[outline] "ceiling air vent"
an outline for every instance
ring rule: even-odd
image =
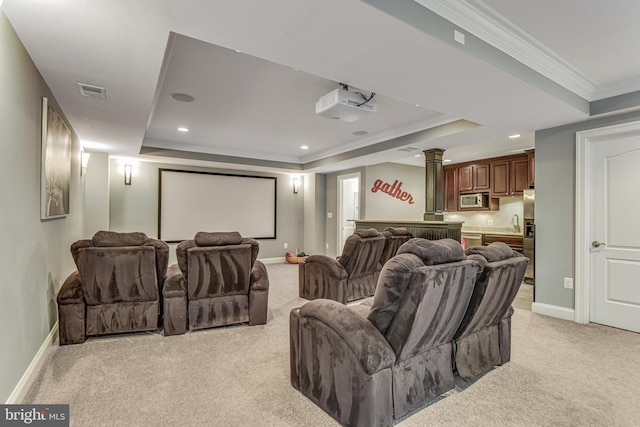
[[[82,83],[78,83],[79,89],[82,96],[90,97],[97,99],[106,100],[106,89],[101,87]]]
[[[398,149],[398,151],[408,152],[417,151],[415,150],[420,150],[420,148],[414,147],[406,147]]]

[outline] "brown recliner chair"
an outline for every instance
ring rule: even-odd
[[[454,337],[454,357],[457,374],[463,381],[469,382],[479,377],[496,366],[502,365],[510,360],[511,350],[511,317],[513,313],[512,303],[523,280],[529,260],[518,252],[514,251],[505,243],[496,242],[486,246],[478,246],[467,249],[466,253],[470,258],[474,258],[485,265],[476,283],[469,306],[462,322]]]
[[[475,281],[481,265],[475,261],[467,258],[459,242],[452,239],[433,241],[422,239],[412,239],[400,248],[397,255],[386,263],[381,272],[370,311],[364,305],[348,306],[326,299],[312,301],[290,312],[290,368],[292,385],[344,426],[389,426],[455,386],[452,364],[452,339],[462,320],[473,291]]]
[[[405,227],[388,227],[384,229],[383,234],[385,238],[385,245],[380,260],[381,267],[391,258],[396,255],[397,251],[401,245],[413,238],[413,236]]]
[[[169,253],[169,247],[165,242],[148,238],[143,232],[121,233],[101,230],[90,239],[79,240],[71,245],[71,253],[78,270],[71,274],[63,284],[57,296],[59,321],[59,337],[60,345],[82,343],[89,336],[153,330],[159,329],[161,316],[160,292],[166,275]]]
[[[384,247],[385,239],[383,235],[375,229],[359,229],[346,239],[342,254],[336,259],[323,255],[309,255],[304,262],[299,264],[299,296],[310,300],[320,298],[331,299],[343,303],[369,296],[374,294],[378,277],[381,267],[379,261]]]
[[[259,245],[255,239],[242,237],[238,232],[198,232],[193,239],[181,242],[176,249],[177,263],[169,267],[167,278],[163,291],[164,311],[164,335],[184,334],[186,331],[246,322],[250,325],[266,325],[269,281],[267,271],[263,263],[257,260]]]

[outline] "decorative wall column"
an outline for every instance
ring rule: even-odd
[[[426,190],[424,221],[444,221],[443,209],[444,203],[444,188],[442,162],[444,150],[439,149],[424,150],[425,160],[425,177],[426,181],[425,192]]]

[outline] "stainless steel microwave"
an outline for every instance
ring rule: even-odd
[[[460,195],[460,209],[469,208],[483,208],[488,207],[488,200],[489,202],[488,194],[478,193],[473,194],[466,194]]]

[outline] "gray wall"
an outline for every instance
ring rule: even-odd
[[[0,180],[3,184],[2,193],[3,208],[0,212],[0,230],[4,243],[0,248],[0,269],[2,276],[0,283],[0,343],[0,402],[6,402],[57,320],[55,296],[66,276],[75,269],[69,250],[70,244],[82,236],[84,224],[84,206],[80,182],[79,147],[77,137],[73,134],[70,194],[70,214],[65,218],[40,221],[40,181],[41,109],[42,97],[46,96],[59,113],[64,115],[23,47],[4,14],[0,11],[0,155]]]
[[[160,168],[214,172],[243,175],[266,176],[277,176],[277,210],[276,239],[260,239],[260,258],[284,257],[285,252],[304,247],[304,235],[303,230],[305,185],[301,186],[297,194],[293,194],[291,175],[198,167],[163,163],[139,162],[133,164],[132,186],[124,186],[122,159],[113,158],[110,163],[110,188],[109,207],[110,229],[116,231],[141,231],[152,237],[157,237],[158,219],[158,184]],[[171,260],[175,260],[175,254],[172,249]],[[284,249],[284,243],[288,243],[288,249]],[[213,230],[202,231],[232,231],[230,230]],[[255,206],[256,211],[260,211],[260,206]]]
[[[97,231],[104,230],[109,230],[109,155],[105,153],[96,153],[91,153],[87,167],[82,182],[84,194],[85,214],[85,229],[84,235],[88,237],[93,236]]]
[[[554,128],[537,131],[535,144],[536,152],[535,174],[536,202],[535,208],[536,224],[536,264],[535,268],[536,282],[536,302],[567,308],[574,308],[574,290],[563,288],[563,277],[574,277],[575,177],[575,160],[576,132],[627,122],[640,120],[640,111],[606,117]]]
[[[323,174],[308,174],[304,176],[304,220],[304,237],[302,250],[310,254],[325,254],[326,250],[325,234],[326,202],[326,176]]]

